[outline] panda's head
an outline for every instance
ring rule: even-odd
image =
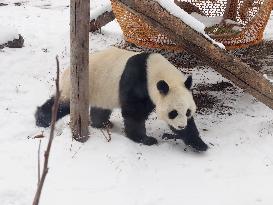
[[[185,81],[181,80],[178,84],[171,82],[166,82],[166,80],[159,80],[156,82],[156,86],[158,94],[156,105],[156,112],[158,117],[168,123],[172,127],[179,130],[185,128],[187,124],[187,120],[193,116],[196,111],[196,105],[193,99],[191,88],[192,84],[192,78],[190,75]]]

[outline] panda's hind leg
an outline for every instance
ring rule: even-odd
[[[109,121],[112,110],[99,108],[95,107],[91,107],[90,112],[91,126],[97,128],[112,128],[113,126],[113,124]]]
[[[55,98],[55,96],[54,96],[49,99],[42,105],[38,107],[35,113],[36,125],[39,127],[49,127],[51,123],[52,115],[52,108],[54,104]],[[60,101],[59,104],[57,112],[56,120],[58,120],[67,115],[70,114],[70,103],[65,101]]]

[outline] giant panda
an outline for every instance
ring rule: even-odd
[[[109,120],[111,113],[114,108],[121,108],[121,112],[124,119],[125,133],[127,137],[136,142],[148,145],[152,145],[158,143],[155,138],[147,136],[146,132],[145,123],[150,113],[155,109],[158,118],[165,121],[173,130],[180,130],[186,127],[189,119],[193,116],[196,111],[196,105],[193,99],[191,88],[192,84],[192,76],[187,77],[161,55],[156,53],[148,53],[144,52],[140,53],[125,50],[114,47],[90,55],[89,60],[90,64],[89,75],[90,82],[89,99],[91,107],[90,109],[91,125],[96,128],[101,128],[110,123]],[[60,90],[61,92],[60,103],[57,115],[57,120],[70,113],[69,103],[70,95],[70,69],[65,69],[60,80]],[[38,107],[35,114],[37,126],[48,127],[51,121],[51,111],[54,101],[54,96],[45,102],[42,106]]]

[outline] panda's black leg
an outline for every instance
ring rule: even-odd
[[[146,133],[145,123],[145,119],[135,119],[131,117],[124,117],[125,131],[127,137],[136,142],[141,143],[146,145],[150,145],[157,144],[157,140],[155,138],[147,136]]]
[[[176,138],[178,138],[184,141],[185,144],[190,146],[199,151],[205,151],[208,149],[208,145],[200,138],[199,132],[197,128],[194,120],[193,117],[189,119],[188,119],[186,128],[181,130],[176,130],[172,128],[171,128],[177,136]]]
[[[55,99],[55,97],[54,96],[49,99],[41,106],[37,107],[37,109],[35,113],[36,125],[40,127],[49,127],[51,123],[52,113],[52,109]],[[55,120],[58,120],[67,115],[70,114],[70,104],[68,100],[68,102],[64,102],[60,101],[59,104],[57,114],[57,119]]]
[[[90,112],[91,126],[97,128],[112,128],[113,126],[113,124],[109,121],[110,117],[112,111],[108,109],[103,109],[95,107],[91,107]]]
[[[197,128],[193,117],[192,116],[189,120],[188,118],[186,129],[185,127],[185,132],[186,134],[183,140],[185,144],[190,146],[194,148],[199,151],[206,151],[208,149],[208,145],[200,138],[200,136],[199,132]]]

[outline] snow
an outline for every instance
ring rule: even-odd
[[[273,77],[272,79],[273,76],[268,76],[267,74],[263,74],[264,78],[265,78],[272,83],[273,83]]]
[[[1,25],[0,23],[0,45],[7,43],[9,41],[13,41],[11,40],[18,39],[19,37],[19,35],[16,29],[12,27],[5,25]]]
[[[147,125],[147,132],[159,140],[159,145],[150,147],[137,144],[124,137],[123,125],[120,110],[115,111],[111,119],[115,125],[111,132],[112,141],[107,142],[100,130],[90,128],[91,137],[87,143],[82,144],[71,140],[68,116],[58,122],[49,163],[50,168],[45,182],[40,205],[61,204],[71,205],[78,204],[82,205],[93,204],[107,205],[111,204],[128,205],[126,204],[142,205],[191,204],[230,205],[255,204],[268,205],[272,204],[273,198],[272,192],[273,184],[273,111],[268,108],[237,88],[233,93],[213,92],[212,94],[220,98],[225,105],[232,106],[231,116],[214,113],[203,115],[196,115],[196,122],[202,137],[207,143],[211,143],[210,148],[206,153],[196,153],[186,148],[182,142],[166,141],[159,138],[163,133],[169,131],[164,123],[155,119],[155,114],[151,115]],[[45,149],[49,134],[49,129],[42,129],[35,126],[34,113],[37,106],[42,104],[54,92],[54,81],[56,69],[55,56],[59,55],[62,69],[66,68],[69,64],[69,0],[63,0],[53,1],[31,0],[24,2],[22,6],[15,6],[10,2],[19,2],[4,0],[10,5],[0,7],[0,21],[6,23],[16,29],[25,39],[25,47],[18,49],[4,48],[0,53],[0,160],[1,164],[0,175],[0,205],[31,205],[37,183],[37,153],[39,140],[33,137],[43,131],[46,138],[42,138],[42,154]],[[90,34],[90,52],[101,50],[122,40],[122,34],[117,22],[113,22],[102,29],[102,33]],[[214,83],[225,79],[208,67],[197,67],[192,70],[194,83]],[[272,39],[271,28],[267,27],[265,32],[267,37]],[[92,5],[107,1],[97,0]],[[273,21],[271,15],[270,26]]]
[[[271,11],[271,17],[270,15],[269,21],[266,27],[264,34],[264,39],[267,40],[273,40],[273,28],[272,30],[273,24],[273,14]]]
[[[157,2],[171,14],[179,18],[188,25],[195,30],[201,33],[204,33],[205,25],[201,22],[196,19],[190,15],[185,11],[175,4],[174,3],[173,1],[169,0],[157,0]]]
[[[240,26],[241,24],[237,22],[230,19],[225,19],[225,22],[226,24],[230,24]]]
[[[210,27],[216,25],[220,23],[222,19],[222,16],[208,17],[202,15],[195,12],[194,12],[189,15],[193,16],[196,19],[201,22],[206,26],[204,27]]]
[[[223,18],[222,16],[216,16],[210,17],[204,16],[198,13],[194,12],[190,14],[192,16],[205,25],[205,27],[211,27],[215,25],[220,24]],[[240,26],[240,23],[237,22],[229,19],[225,19],[225,23],[227,24],[236,25],[238,26],[236,28],[240,28],[241,29],[239,26]]]
[[[112,9],[111,2],[109,1],[107,2],[103,2],[95,8],[91,8],[93,7],[89,8],[91,9],[90,14],[90,19],[97,19],[98,16],[108,11],[109,13]]]

